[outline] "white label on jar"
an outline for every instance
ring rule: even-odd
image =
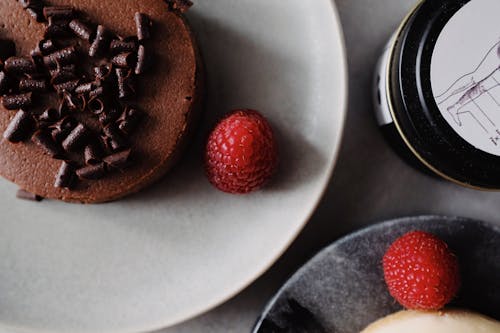
[[[448,123],[459,135],[476,148],[495,155],[500,156],[500,0],[471,0],[454,15],[444,28],[436,43],[431,62],[431,83],[434,96],[441,113]]]

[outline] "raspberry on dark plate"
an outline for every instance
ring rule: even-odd
[[[396,240],[389,248],[383,258],[384,277],[391,295],[402,305],[406,308],[416,310],[439,310],[452,300],[460,287],[460,279],[458,261],[456,257],[450,250],[444,241],[431,234],[420,231],[414,231],[406,234]]]

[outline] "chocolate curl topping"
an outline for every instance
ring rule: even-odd
[[[100,25],[97,28],[96,35],[90,47],[89,52],[90,57],[94,57],[102,54],[108,49],[109,43],[109,33],[104,26]]]
[[[68,64],[70,65],[62,66],[58,65],[56,68],[50,69],[49,68],[49,73],[52,78],[62,74],[67,75],[72,75],[73,78],[77,78],[76,71],[76,65],[74,64]]]
[[[14,74],[18,75],[25,74],[30,74],[36,71],[36,67],[32,59],[25,57],[11,57],[5,60],[4,67],[5,71],[10,74]]]
[[[57,159],[61,159],[64,157],[61,150],[60,146],[55,142],[51,135],[44,131],[36,131],[31,140],[40,147],[45,152],[53,158]]]
[[[82,95],[75,95],[65,92],[64,95],[63,103],[72,111],[78,110],[83,111],[86,107],[87,102],[86,101],[85,97]]]
[[[96,67],[94,67],[94,73],[97,81],[103,81],[105,80],[111,75],[112,71],[112,65],[110,64],[103,64],[103,65]]]
[[[59,188],[65,188],[70,189],[74,185],[75,177],[74,169],[68,162],[64,161],[61,164],[60,168],[56,176],[56,181],[55,179],[54,187]]]
[[[85,147],[84,154],[84,159],[86,164],[89,165],[98,164],[101,160],[101,151],[96,144],[90,144]]]
[[[73,80],[59,84],[56,84],[54,85],[54,89],[60,94],[64,94],[65,92],[70,93],[74,92],[74,91],[79,84],[80,81],[78,80]]]
[[[52,108],[48,108],[38,117],[39,122],[49,124],[53,123],[59,120],[60,116],[59,112],[56,110]]]
[[[111,108],[106,110],[100,114],[99,115],[99,121],[103,126],[107,125],[117,120],[120,115],[120,111],[115,108]]]
[[[22,189],[19,189],[16,194],[16,197],[19,199],[30,201],[34,201],[39,202],[43,200],[43,197],[40,196],[27,191]]]
[[[151,20],[146,14],[142,13],[136,13],[135,15],[135,19],[137,30],[137,37],[139,41],[147,40],[151,38],[151,34],[152,22]]]
[[[72,130],[78,126],[78,123],[74,118],[70,117],[66,117],[53,126],[52,131],[52,135],[53,139],[57,142],[61,142],[63,139],[67,137]]]
[[[105,142],[109,149],[113,151],[118,151],[124,149],[128,147],[128,143],[126,139],[124,138],[122,134],[116,126],[115,124],[110,124],[105,127],[104,126],[103,132],[105,136]]]
[[[77,59],[77,51],[74,46],[70,46],[50,54],[44,57],[44,63],[47,67],[51,68],[55,68],[59,66],[63,66],[73,64]]]
[[[89,41],[90,41],[91,38],[94,32],[93,31],[89,26],[77,19],[73,19],[69,24],[70,29],[74,32],[75,35],[84,40]]]
[[[54,75],[51,80],[51,84],[54,85],[61,84],[70,81],[77,80],[78,78],[76,74],[69,70],[61,69],[54,72]]]
[[[88,108],[90,112],[96,115],[100,115],[103,111],[104,112],[105,107],[103,101],[99,98],[92,98],[88,103]]]
[[[133,67],[135,62],[135,58],[134,54],[129,52],[130,53],[123,53],[119,54],[112,58],[111,63],[117,67],[124,68],[131,68]]]
[[[43,92],[47,91],[47,84],[46,80],[42,79],[21,79],[19,85],[19,89],[22,91],[39,92]]]
[[[9,124],[3,135],[4,138],[13,143],[17,143],[25,140],[29,138],[33,131],[36,124],[31,114],[22,110],[19,110]]]
[[[141,111],[132,108],[128,109],[127,107],[122,115],[118,121],[118,128],[124,133],[128,135],[130,135],[137,127],[144,115]]]
[[[136,37],[128,37],[128,38],[121,40],[115,39],[111,41],[110,48],[111,53],[114,55],[122,53],[135,52],[137,49],[138,42]]]
[[[40,51],[41,54],[45,56],[56,51],[58,47],[54,41],[50,39],[45,39],[41,41],[40,41],[38,45],[37,50]]]
[[[8,92],[11,87],[11,81],[7,75],[2,71],[0,71],[0,94],[3,94]]]
[[[56,20],[51,17],[50,16],[48,26],[47,26],[44,34],[44,38],[48,39],[55,38],[68,38],[72,36],[71,31],[69,28],[69,21],[67,20]]]
[[[106,165],[102,162],[97,164],[92,165],[88,165],[79,169],[76,171],[77,175],[80,179],[92,180],[96,180],[100,179],[104,177],[106,173]]]
[[[105,90],[103,86],[99,86],[97,87],[89,93],[89,98],[92,99],[103,96],[105,92]]]
[[[146,50],[145,46],[141,45],[140,44],[137,54],[137,63],[135,69],[135,73],[136,75],[140,75],[144,73],[150,66],[151,65],[151,61],[150,56]]]
[[[103,159],[104,163],[109,167],[107,168],[112,168],[120,170],[122,170],[130,166],[131,162],[130,158],[131,154],[131,149],[127,149],[127,150],[122,151],[108,156]]]
[[[40,7],[30,7],[26,9],[26,12],[29,13],[30,16],[38,22],[45,22],[45,18],[43,14],[43,9]]]
[[[73,7],[69,6],[48,6],[43,8],[43,13],[46,19],[50,18],[59,20],[60,19],[72,19],[75,15],[75,11]]]
[[[10,40],[2,39],[0,39],[0,60],[4,61],[9,58],[15,56],[16,52],[16,47],[14,42]]]
[[[117,68],[116,71],[118,87],[118,97],[121,99],[126,99],[132,97],[135,93],[133,86],[133,82],[131,76],[131,70],[121,68]]]
[[[4,107],[8,110],[17,110],[22,108],[26,108],[32,105],[32,94],[30,91],[29,93],[14,95],[6,95],[2,97],[2,103]]]
[[[82,124],[78,124],[70,133],[67,137],[62,143],[63,149],[68,152],[75,151],[85,146],[88,140],[89,134],[90,134],[87,128]]]
[[[75,93],[80,94],[86,94],[91,92],[94,88],[94,83],[90,82],[88,83],[81,84],[75,89]]]

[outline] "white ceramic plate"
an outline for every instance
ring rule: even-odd
[[[180,165],[160,183],[141,193],[116,203],[88,206],[52,202],[32,203],[15,199],[16,186],[0,181],[1,208],[0,243],[0,324],[8,333],[18,329],[29,332],[137,332],[155,329],[174,324],[214,307],[234,295],[264,272],[283,252],[308,220],[327,184],[337,155],[345,114],[346,92],[346,67],[341,29],[335,8],[330,0],[199,0],[189,15],[206,61],[209,86],[207,114],[198,139]],[[282,158],[281,170],[275,181],[263,191],[247,196],[232,196],[218,192],[207,183],[200,164],[202,139],[217,117],[236,106],[259,109],[271,120],[278,134]]]

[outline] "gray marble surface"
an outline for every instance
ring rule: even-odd
[[[373,68],[382,48],[403,17],[417,1],[413,0],[336,0],[345,31],[349,68],[350,90],[349,107],[344,140],[338,164],[329,188],[320,206],[310,222],[292,246],[270,271],[232,300],[206,314],[175,327],[162,330],[156,333],[248,333],[264,305],[293,272],[318,251],[341,236],[355,230],[388,218],[419,214],[441,214],[465,216],[500,223],[500,193],[478,192],[426,176],[407,166],[385,143],[373,119],[371,99],[371,84]]]

